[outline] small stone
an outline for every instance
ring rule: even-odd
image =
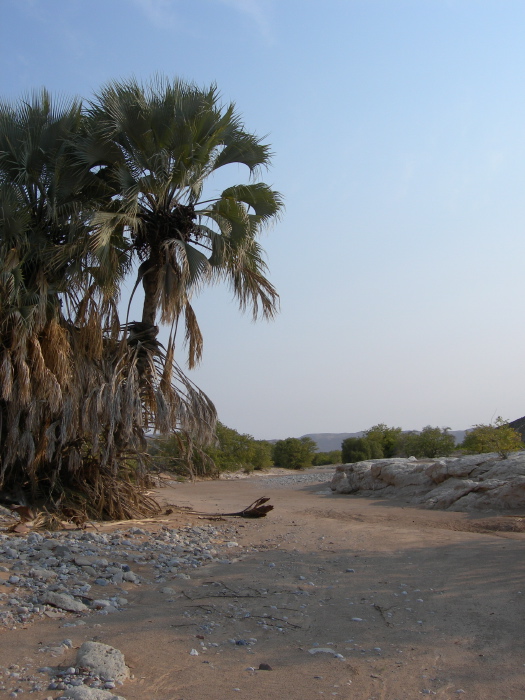
[[[273,563],[269,563],[268,566],[269,568],[273,568],[277,565],[276,564],[272,562]]]
[[[72,612],[83,612],[89,609],[80,601],[77,600],[70,595],[65,593],[60,593],[48,591],[43,597],[42,602],[60,609]]]
[[[330,648],[326,648],[316,647],[317,648],[313,648],[309,649],[309,653],[313,655],[320,653],[327,653],[332,655],[333,656],[340,656],[334,650]]]
[[[123,580],[129,582],[136,583],[140,582],[138,577],[134,572],[130,571],[125,571],[123,575]]]
[[[44,581],[50,581],[56,578],[58,575],[56,571],[49,571],[49,569],[40,569],[36,567],[29,572],[29,573],[32,578],[40,579]]]
[[[351,617],[352,621],[356,621],[357,622],[363,621],[362,618],[357,617],[353,617],[352,619]]]
[[[54,552],[57,557],[61,557],[63,558],[68,557],[71,553],[71,552],[70,548],[65,545],[60,545],[55,548]]]
[[[195,649],[190,649],[192,650],[188,653],[193,656],[198,656],[199,654],[199,652]]]
[[[355,573],[355,569],[351,568],[348,568],[344,571],[347,573]]]
[[[269,664],[265,663],[260,663],[259,666],[259,670],[271,671],[273,670],[271,666]]]

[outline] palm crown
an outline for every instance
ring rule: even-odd
[[[146,89],[135,81],[111,83],[98,94],[89,111],[89,134],[81,148],[83,160],[115,192],[111,204],[94,217],[93,253],[100,259],[108,258],[116,236],[128,237],[130,256],[141,260],[137,280],[144,287],[144,302],[140,328],[142,333],[155,326],[159,310],[161,323],[173,323],[184,313],[191,368],[201,356],[202,340],[190,298],[204,284],[226,279],[242,309],[250,308],[255,316],[271,317],[275,312],[279,296],[266,277],[266,268],[258,238],[262,228],[277,216],[282,206],[281,196],[264,183],[256,182],[229,187],[216,198],[203,200],[206,181],[217,170],[229,164],[247,165],[252,179],[270,162],[269,148],[243,127],[233,105],[221,107],[215,86],[205,91],[184,82],[157,79]]]

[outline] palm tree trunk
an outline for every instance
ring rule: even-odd
[[[144,297],[142,318],[142,322],[155,326],[156,317],[158,305],[158,298],[159,266],[158,256],[151,255],[144,265],[148,270],[143,276],[142,281],[144,292]]]

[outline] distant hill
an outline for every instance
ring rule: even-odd
[[[522,441],[525,441],[525,417],[521,417],[523,418],[520,418],[510,422],[509,425],[517,431],[521,435],[522,439]]]
[[[346,438],[353,437],[359,437],[363,435],[363,431],[351,433],[319,433],[307,434],[300,437],[309,437],[317,443],[317,452],[328,452],[341,449],[341,444]],[[522,436],[523,441],[525,442],[525,416],[509,423],[511,427],[518,431]],[[467,431],[464,430],[449,431],[455,438],[457,444],[463,442]],[[278,441],[274,439],[267,442],[274,443]]]
[[[351,433],[327,433],[309,434],[301,436],[310,438],[316,442],[318,451],[321,452],[327,452],[341,449],[341,445],[344,440],[350,437],[359,437],[363,435],[362,430],[361,432]],[[457,444],[463,441],[466,431],[464,430],[460,430],[456,431],[450,431],[450,434],[454,435]]]
[[[464,439],[467,431],[465,430],[461,430],[459,431],[450,431],[452,435],[454,435],[457,444],[461,443]]]
[[[358,432],[354,433],[327,433],[309,434],[301,436],[311,438],[317,445],[317,450],[320,452],[328,452],[341,449],[341,445],[344,440],[350,437],[359,437],[363,435],[363,432]]]

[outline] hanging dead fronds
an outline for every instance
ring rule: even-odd
[[[102,336],[103,353],[97,343],[86,343],[85,327],[64,322],[60,329],[54,320],[38,334],[28,335],[25,348],[18,347],[20,355],[29,359],[11,364],[10,354],[4,350],[3,367],[4,376],[13,378],[8,400],[0,400],[1,434],[5,448],[0,458],[0,487],[8,490],[21,482],[27,498],[35,499],[50,510],[71,507],[86,508],[89,517],[119,518],[140,517],[157,512],[157,505],[144,493],[149,485],[145,455],[145,433],[149,431],[180,432],[202,441],[208,439],[214,428],[215,411],[210,401],[184,374],[175,362],[172,351],[166,355],[159,344],[135,339],[131,344],[126,341],[126,328],[119,339]],[[60,349],[61,358],[51,352],[50,338],[55,340]],[[85,325],[93,327],[89,315]]]

